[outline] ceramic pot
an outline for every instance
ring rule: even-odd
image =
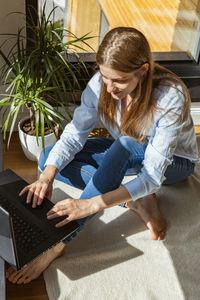
[[[39,146],[37,143],[36,136],[29,135],[27,134],[21,129],[25,121],[29,119],[30,118],[23,118],[18,124],[18,128],[19,136],[22,148],[25,155],[28,159],[34,161],[38,161],[40,154],[43,149],[42,144],[42,139],[39,135]],[[45,135],[44,139],[45,147],[45,148],[56,143],[56,138],[53,132],[52,134]],[[58,125],[56,131],[58,134]]]

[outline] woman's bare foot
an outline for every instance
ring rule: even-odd
[[[44,270],[50,265],[50,263],[58,257],[62,255],[64,251],[65,244],[61,242],[52,248],[50,249],[41,256],[29,264],[24,268],[18,271],[17,271],[11,267],[10,268],[6,270],[6,277],[10,282],[20,284],[25,283],[23,284],[28,283],[33,280],[39,277]]]
[[[142,219],[147,227],[150,229],[153,241],[154,240],[163,240],[166,233],[166,223],[160,212],[159,208],[158,207],[156,196],[155,194],[151,194],[151,195],[146,196],[137,200],[133,202],[134,201],[127,202],[126,206],[137,213]]]

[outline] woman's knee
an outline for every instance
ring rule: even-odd
[[[193,173],[195,166],[195,164],[189,160],[185,158],[176,156],[174,155],[173,159],[172,164],[168,166],[166,170],[164,175],[166,179],[165,180],[163,183],[164,184],[171,184],[182,181],[186,179]]]
[[[131,152],[132,148],[136,146],[140,145],[134,138],[127,136],[122,136],[118,138],[119,143],[126,149],[130,152]]]
[[[46,161],[50,152],[53,147],[54,146],[50,146],[46,148],[41,152],[38,163],[40,169],[43,170],[44,170]]]
[[[120,144],[129,154],[129,161],[130,165],[129,168],[135,168],[139,170],[142,166],[141,164],[144,158],[145,149],[146,147],[146,143],[141,143],[137,142],[134,138],[126,136],[123,136],[118,139],[118,140]]]

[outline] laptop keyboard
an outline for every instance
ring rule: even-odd
[[[48,236],[35,224],[26,221],[20,214],[14,205],[7,201],[7,199],[1,195],[0,196],[0,204],[5,210],[9,212],[9,213],[12,218],[15,236],[15,241],[18,249],[19,249],[24,252],[25,251],[29,251],[33,248],[39,245],[43,240],[48,238]]]

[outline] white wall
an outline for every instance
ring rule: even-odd
[[[19,14],[9,14],[15,12],[19,12],[25,14],[25,0],[0,0],[0,34],[2,33],[17,33],[19,27],[20,28],[21,28],[25,26],[25,15]],[[8,54],[10,49],[12,45],[12,40],[9,40],[9,42],[5,43],[6,39],[7,41],[8,36],[2,36],[0,35],[0,46],[2,50],[3,50],[5,54]],[[5,89],[5,87],[1,81],[0,83],[0,94],[4,93]],[[0,56],[0,67],[2,66],[4,62],[2,58]],[[0,118],[0,124],[1,126],[2,117],[2,113],[1,111]],[[0,98],[2,98],[1,94]]]
[[[25,0],[0,0],[0,8],[1,6],[0,13],[0,34],[2,33],[17,33],[18,28],[21,28],[25,26],[25,15],[17,14],[15,14],[7,15],[13,12],[20,12],[25,13]],[[5,52],[6,53],[8,53],[10,48],[12,44],[12,41],[8,41],[10,42],[5,44],[2,48]],[[4,43],[7,38],[6,36],[2,36],[0,35],[0,47]],[[1,57],[0,60],[0,66],[2,66],[3,61]],[[1,82],[1,92],[3,88]]]

